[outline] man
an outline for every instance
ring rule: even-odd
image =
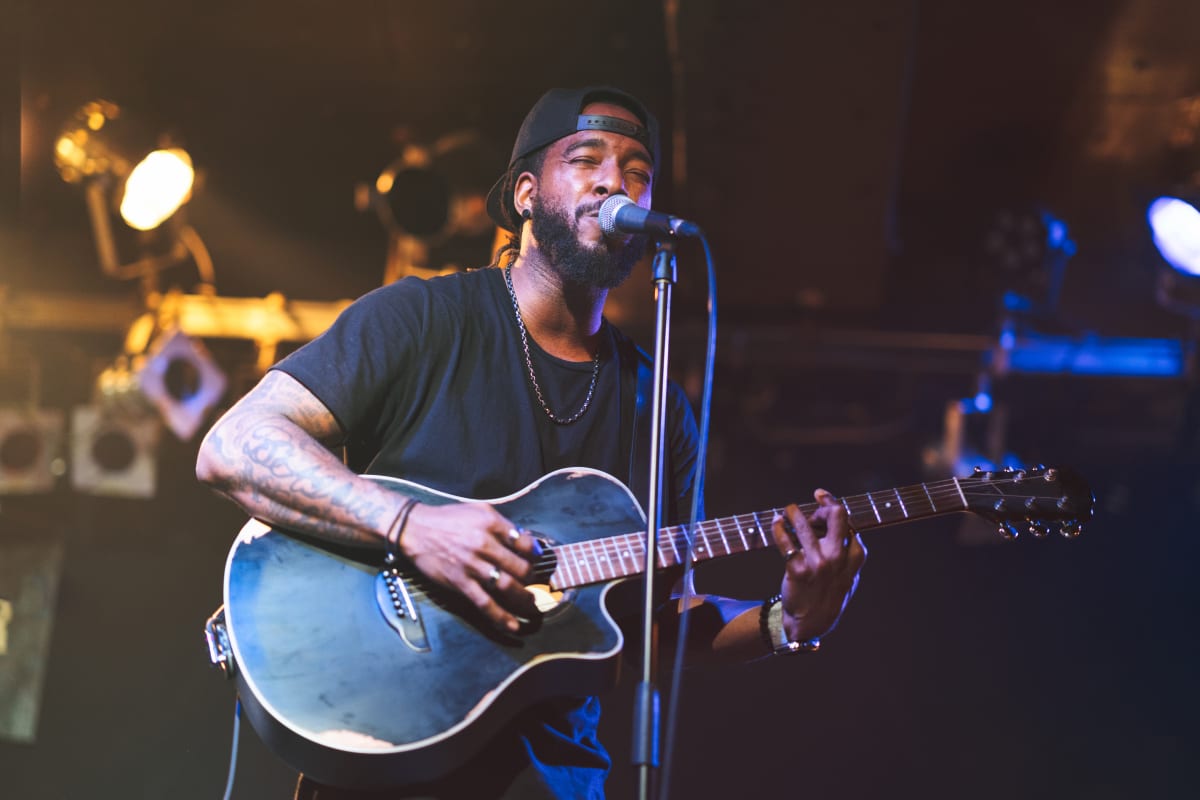
[[[499,497],[517,491],[550,470],[573,465],[598,468],[628,481],[640,453],[631,451],[638,352],[601,317],[607,291],[623,281],[647,244],[640,236],[605,237],[596,216],[604,199],[620,193],[649,209],[659,151],[657,121],[635,98],[614,88],[548,91],[525,117],[509,167],[488,196],[489,214],[515,237],[497,258],[506,266],[422,281],[411,278],[372,292],[353,305],[329,331],[282,362],[216,424],[200,448],[197,475],[263,520],[327,538],[399,551],[432,580],[463,594],[495,625],[517,631],[519,617],[536,613],[524,586],[538,545],[486,503],[426,506],[357,476],[326,448],[345,445],[354,464],[370,462],[369,471],[403,477],[462,497]],[[847,524],[843,506],[822,490],[811,519],[790,505],[771,531],[787,565],[779,596],[766,602],[699,597],[691,646],[710,657],[748,659],[807,646],[832,629],[854,588],[866,552]],[[516,719],[472,763],[436,786],[408,787],[388,797],[601,797],[610,759],[594,737],[599,712],[596,698],[568,698],[531,709]],[[681,391],[672,384],[669,407],[666,517],[686,519],[695,485],[696,425]],[[344,795],[302,780],[298,796],[324,798]],[[669,623],[678,604],[666,603],[663,613]]]

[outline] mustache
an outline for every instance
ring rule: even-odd
[[[602,200],[597,202],[584,204],[576,208],[575,217],[578,219],[589,214],[598,213],[603,202]]]

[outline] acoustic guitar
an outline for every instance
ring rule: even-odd
[[[382,569],[378,552],[354,552],[252,520],[241,530],[226,562],[223,606],[206,625],[211,658],[235,679],[246,713],[264,742],[289,764],[321,782],[346,786],[385,786],[434,779],[468,759],[518,710],[553,696],[596,694],[613,685],[624,638],[605,603],[612,587],[643,572],[645,516],[626,486],[604,472],[576,468],[555,471],[510,496],[487,501],[511,521],[535,533],[544,546],[530,587],[542,614],[514,635],[494,628],[465,598],[434,584],[406,562]],[[1079,477],[1063,469],[991,472],[840,498],[856,531],[957,512],[971,512],[992,520],[1008,539],[1027,529],[1036,537],[1053,530],[1074,537],[1093,513],[1093,493]],[[683,525],[659,530],[654,563],[663,569],[775,546],[770,529],[775,509],[699,522],[690,539]],[[468,501],[400,479],[368,475],[369,479],[433,505]]]

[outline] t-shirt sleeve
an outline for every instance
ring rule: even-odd
[[[406,370],[413,368],[416,344],[421,341],[430,313],[430,294],[419,279],[410,278],[370,292],[351,304],[326,331],[282,360],[272,368],[286,373],[301,383],[329,409],[348,438],[367,435],[389,393]]]

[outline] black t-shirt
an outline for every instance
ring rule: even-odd
[[[329,330],[275,366],[300,381],[330,410],[346,434],[351,465],[369,473],[396,476],[465,498],[492,499],[515,493],[547,472],[564,467],[585,466],[605,471],[629,484],[632,471],[630,442],[634,437],[638,362],[645,360],[621,333],[605,322],[595,391],[589,408],[576,422],[562,426],[547,418],[531,386],[512,301],[500,269],[485,269],[424,280],[409,278],[369,293],[350,306]],[[529,764],[513,781],[510,797],[599,797],[610,760],[594,736],[600,708],[594,697],[545,704],[518,718],[495,752],[519,753]],[[672,382],[668,392],[668,460],[664,518],[674,523],[690,514],[697,437],[695,421],[682,390]],[[585,401],[593,369],[592,363],[565,362],[546,353],[529,337],[529,353],[545,402],[561,419],[573,415]],[[629,488],[644,502],[646,487],[635,485]]]

